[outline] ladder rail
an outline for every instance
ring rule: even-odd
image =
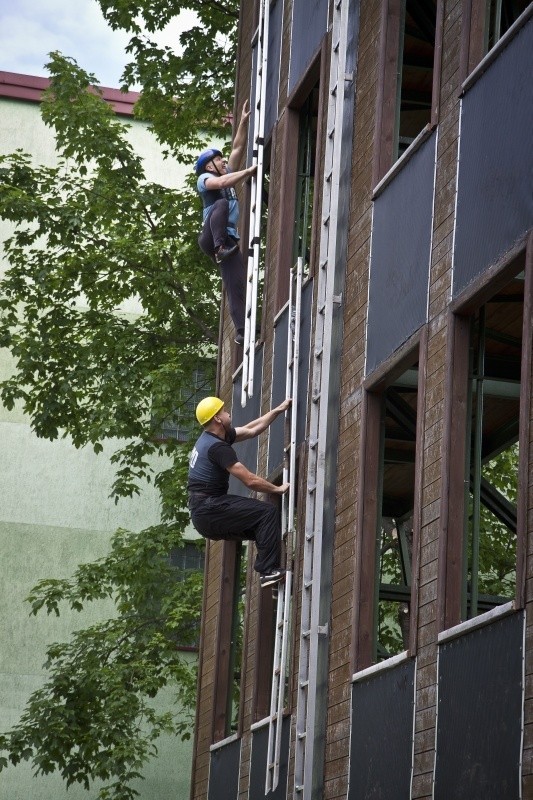
[[[308,462],[300,641],[299,670],[297,700],[294,783],[295,797],[307,800],[312,799],[315,738],[317,675],[317,663],[321,639],[327,632],[327,624],[320,625],[320,581],[322,565],[322,523],[324,507],[328,391],[330,370],[332,313],[336,299],[334,293],[335,261],[337,248],[337,215],[339,204],[339,183],[344,92],[344,70],[346,62],[348,0],[336,0],[334,6],[327,120],[327,135],[324,168],[325,179],[323,188],[322,225],[320,241],[319,272],[317,291]]]
[[[296,471],[296,449],[297,427],[297,404],[299,388],[299,368],[302,296],[303,273],[303,258],[298,256],[296,267],[296,290],[294,321],[294,328],[292,358],[293,368],[291,392],[290,396],[292,396],[290,430],[290,456],[289,460],[291,480],[291,487],[289,491],[288,517],[291,522],[290,529],[292,531],[295,511],[295,499],[296,493],[292,482]]]
[[[296,436],[299,356],[303,259],[299,258],[291,276],[289,295],[287,345],[286,395],[293,398],[290,410],[285,412],[290,422],[289,445],[285,452],[283,472],[283,482],[289,482],[289,488],[286,494],[282,495],[282,533],[286,546],[287,562],[292,565],[293,553],[293,539],[292,535],[294,524],[295,494],[294,477],[296,473]],[[278,592],[276,616],[276,635],[274,652],[266,771],[265,794],[276,789],[279,781],[283,711],[285,703],[285,681],[288,649],[292,579],[292,570],[288,569],[286,574],[284,583],[280,585]]]
[[[273,678],[273,683],[271,695],[265,788],[265,795],[277,788],[279,781],[282,730],[288,646],[288,626],[290,614],[290,605],[292,589],[292,572],[287,570],[284,581],[278,591],[276,621],[276,631]]]
[[[249,241],[247,263],[247,279],[245,325],[243,351],[243,366],[241,404],[244,408],[248,399],[254,395],[255,336],[257,315],[257,304],[260,252],[261,219],[264,170],[263,157],[264,153],[265,99],[268,58],[268,47],[270,0],[261,0],[258,33],[256,74],[253,119],[254,123],[252,164],[257,166],[256,174],[252,175],[250,204]]]

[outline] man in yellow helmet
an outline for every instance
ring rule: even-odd
[[[241,427],[232,427],[231,417],[220,398],[208,396],[197,405],[196,414],[198,421],[204,428],[191,453],[188,480],[189,506],[193,526],[203,537],[214,540],[252,540],[256,542],[257,554],[254,568],[260,575],[261,586],[267,586],[278,582],[283,579],[285,571],[280,567],[281,547],[281,533],[278,509],[274,505],[251,498],[228,494],[229,476],[233,475],[252,491],[280,495],[288,491],[289,483],[275,485],[248,470],[240,461],[232,445],[260,434],[282,413],[289,407],[291,400],[287,399],[271,411]]]

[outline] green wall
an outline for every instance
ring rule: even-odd
[[[111,442],[98,457],[89,447],[77,451],[67,439],[51,442],[36,438],[20,409],[8,412],[0,406],[0,665],[0,730],[6,730],[18,720],[28,697],[44,680],[43,666],[47,644],[68,639],[70,632],[103,618],[112,610],[109,604],[101,603],[81,615],[66,611],[58,618],[41,613],[36,617],[29,617],[29,606],[24,600],[32,586],[42,578],[70,576],[79,563],[93,560],[107,553],[111,533],[118,527],[140,530],[159,521],[158,498],[152,486],[146,486],[140,498],[124,500],[117,505],[108,497],[114,473],[109,458],[114,449]],[[39,104],[0,98],[0,152],[5,153],[21,148],[33,154],[36,163],[53,164],[55,160],[53,133],[40,121]],[[158,758],[149,765],[138,787],[141,800],[185,800],[189,796],[192,744],[168,737],[161,741]],[[0,800],[73,800],[95,798],[96,790],[87,792],[80,787],[67,788],[56,775],[34,778],[29,764],[22,764],[0,773]],[[145,157],[148,177],[167,185],[178,185],[186,170],[174,162],[163,160],[156,142],[143,123],[131,121],[131,140]],[[12,370],[11,354],[0,350],[0,378],[6,377]],[[0,242],[8,233],[10,227],[0,221]],[[133,301],[123,310],[135,313],[137,309]],[[0,274],[5,266],[0,254]]]

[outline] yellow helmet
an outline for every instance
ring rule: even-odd
[[[218,397],[211,396],[203,399],[199,402],[196,408],[196,418],[201,425],[204,425],[209,422],[220,409],[224,406],[224,402]]]

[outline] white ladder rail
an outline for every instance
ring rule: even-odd
[[[279,584],[277,601],[274,660],[272,683],[266,770],[265,795],[277,788],[279,781],[282,727],[285,692],[285,677],[287,660],[290,605],[292,586],[292,572],[287,570],[284,581]]]
[[[292,565],[294,540],[294,530],[295,496],[294,477],[296,473],[296,439],[298,380],[298,369],[300,341],[301,298],[303,274],[303,259],[299,258],[291,276],[288,315],[286,389],[286,397],[293,397],[290,412],[286,411],[289,421],[289,444],[285,450],[283,473],[283,481],[290,484],[288,492],[282,496],[282,536],[286,546],[287,563]],[[283,583],[279,585],[277,601],[275,638],[267,755],[265,794],[278,788],[279,779],[283,711],[285,703],[285,679],[288,649],[290,605],[292,584],[292,570],[288,569]]]
[[[253,113],[253,146],[252,163],[257,169],[251,180],[250,215],[249,219],[247,267],[246,301],[241,402],[241,406],[245,406],[248,398],[253,397],[254,387],[255,338],[257,313],[257,302],[259,271],[262,201],[264,169],[263,159],[264,147],[265,109],[264,96],[265,98],[268,58],[268,45],[270,0],[261,0],[257,44],[257,58],[255,82],[255,93]]]
[[[322,524],[324,504],[328,390],[331,365],[331,334],[333,309],[339,298],[334,295],[334,282],[336,247],[342,124],[349,4],[349,0],[336,0],[334,4],[325,156],[321,235],[320,242],[311,399],[305,522],[299,664],[296,721],[294,794],[298,800],[311,800],[313,789],[313,770],[315,759],[315,742],[317,675],[317,664],[321,637],[327,636],[327,624],[320,624],[320,586],[322,559]]]

